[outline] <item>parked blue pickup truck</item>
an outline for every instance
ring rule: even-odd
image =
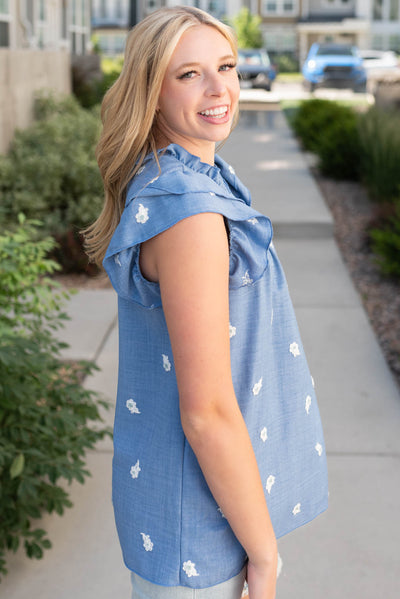
[[[312,92],[318,87],[332,87],[351,88],[357,92],[365,92],[367,77],[361,56],[359,55],[357,47],[351,45],[324,43],[325,44],[314,43],[310,49],[302,70],[307,85]]]

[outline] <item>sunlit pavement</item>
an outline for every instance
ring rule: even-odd
[[[364,102],[368,104],[374,104],[374,96],[369,93],[356,93],[350,89],[344,89],[322,88],[318,89],[313,92],[309,92],[302,83],[296,83],[274,82],[272,86],[272,90],[268,92],[262,89],[241,89],[240,94],[240,100],[241,104],[253,103],[258,104],[269,104],[273,105],[285,100],[302,100],[314,98],[360,102]]]

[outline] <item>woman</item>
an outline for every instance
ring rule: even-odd
[[[102,109],[104,127],[97,154],[107,196],[103,212],[87,233],[90,257],[103,264],[119,297],[119,381],[114,433],[113,500],[117,527],[126,565],[132,572],[133,597],[177,598],[195,597],[237,599],[247,578],[250,599],[274,599],[277,568],[276,538],[305,523],[327,508],[326,466],[321,426],[313,390],[283,274],[271,241],[272,231],[269,219],[250,208],[250,195],[227,164],[215,154],[215,143],[228,137],[238,106],[239,88],[236,70],[236,44],[231,29],[196,8],[178,7],[156,11],[135,27],[128,37],[124,67],[120,77],[105,97]]]

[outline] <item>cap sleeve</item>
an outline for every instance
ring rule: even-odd
[[[171,189],[164,176],[160,182],[154,180],[134,197],[129,198],[121,219],[108,248],[103,264],[113,286],[120,296],[138,303],[143,307],[153,309],[161,306],[161,297],[158,283],[148,281],[140,271],[139,260],[141,243],[161,233],[187,217],[202,213],[211,212],[221,214],[225,217],[230,233],[230,289],[255,284],[262,275],[267,265],[267,253],[272,237],[272,227],[268,218],[258,213],[242,201],[225,196],[223,192],[219,193],[218,187],[213,190],[188,191],[186,185],[181,181]]]

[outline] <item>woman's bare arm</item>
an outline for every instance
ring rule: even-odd
[[[185,219],[166,231],[142,245],[141,264],[144,274],[160,283],[163,306],[171,341],[180,399],[180,408],[183,430],[197,458],[212,493],[249,557],[249,585],[250,599],[274,599],[275,591],[277,551],[276,543],[250,438],[236,399],[231,374],[229,327],[229,251],[223,216],[212,213],[204,213]]]

